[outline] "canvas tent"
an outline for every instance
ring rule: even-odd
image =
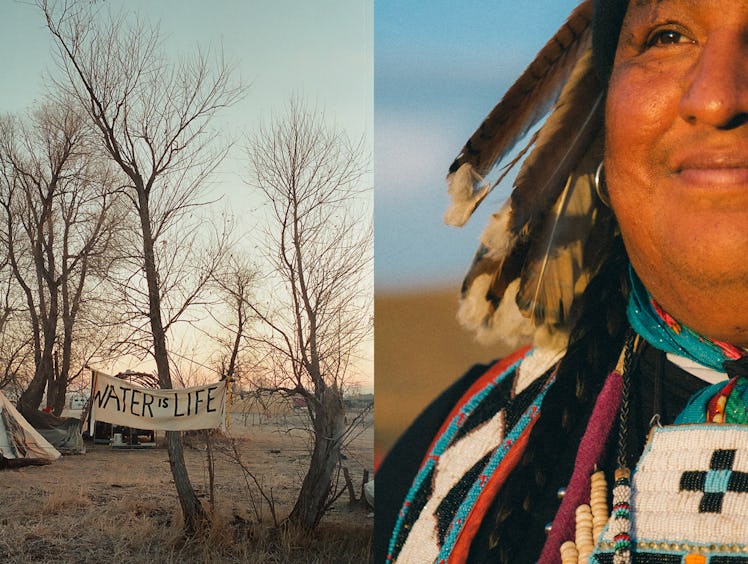
[[[18,466],[32,464],[46,464],[62,456],[47,440],[28,423],[0,390],[0,468],[11,466]]]

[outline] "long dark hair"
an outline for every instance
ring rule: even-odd
[[[552,505],[558,484],[566,484],[572,468],[560,468],[560,459],[573,461],[574,455],[569,456],[569,449],[576,451],[577,442],[583,432],[606,374],[614,367],[623,344],[628,325],[625,312],[628,289],[627,268],[628,260],[620,238],[615,238],[606,261],[585,291],[578,320],[571,334],[568,349],[559,367],[556,381],[543,401],[542,412],[530,435],[527,447],[517,466],[510,475],[497,497],[482,529],[489,527],[488,546],[473,547],[492,562],[516,563],[536,561],[545,539],[542,524],[542,508]]]

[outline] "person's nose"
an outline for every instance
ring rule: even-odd
[[[681,116],[690,123],[703,123],[719,128],[731,128],[748,121],[748,41],[745,31],[741,33],[726,31],[722,33],[717,32],[703,45],[699,58],[691,72],[679,109]]]

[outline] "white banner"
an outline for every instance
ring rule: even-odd
[[[227,388],[225,380],[211,385],[169,390],[144,388],[99,372],[95,372],[92,396],[92,419],[140,429],[179,431],[215,428],[221,425],[225,405]]]

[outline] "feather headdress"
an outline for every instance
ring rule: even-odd
[[[560,334],[562,339],[574,317],[579,296],[599,267],[616,228],[612,213],[595,194],[594,177],[602,156],[604,89],[596,74],[591,53],[592,0],[584,0],[474,133],[451,166],[447,179],[452,203],[445,216],[446,223],[462,226],[493,187],[482,179],[550,111],[546,121],[507,168],[512,168],[528,151],[515,181],[511,197],[491,219],[463,284],[459,317],[462,323],[477,332],[479,340],[486,342],[502,339],[510,345],[529,340],[540,329],[544,335]]]

